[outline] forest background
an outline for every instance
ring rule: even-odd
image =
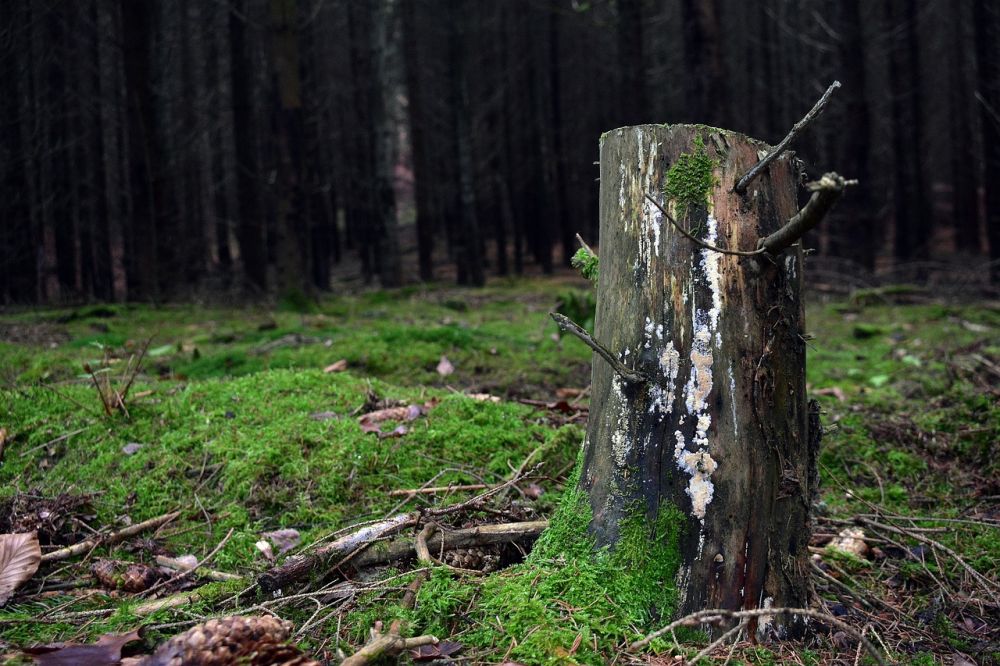
[[[596,242],[598,139],[605,130],[629,124],[693,122],[723,127],[776,143],[834,78],[844,86],[797,147],[810,178],[830,169],[860,181],[806,245],[817,252],[810,267],[814,285],[846,288],[906,280],[986,289],[1000,269],[1000,188],[987,187],[1000,176],[1000,6],[989,0],[848,0],[832,3],[815,0],[511,0],[499,3],[464,0],[182,0],[167,3],[141,0],[8,0],[0,4],[0,234],[0,304],[186,300],[193,297],[273,294],[298,302],[351,280],[387,286],[442,279],[479,286],[490,275],[551,272],[574,254],[576,232]]]

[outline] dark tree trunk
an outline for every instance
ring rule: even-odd
[[[628,126],[649,120],[647,80],[643,39],[643,22],[642,12],[643,0],[619,0],[616,4],[618,13],[616,31],[618,58],[618,75],[620,79],[620,87],[617,99],[620,106],[620,122]]]
[[[448,45],[449,87],[455,136],[457,175],[457,207],[458,213],[455,243],[455,259],[458,266],[459,282],[479,286],[485,283],[481,250],[481,239],[476,211],[470,119],[466,74],[468,63],[464,45],[467,20],[464,15],[468,10],[467,3],[457,0],[450,0]]]
[[[155,124],[151,91],[150,50],[153,14],[137,3],[126,0],[120,0],[123,26],[125,75],[128,92],[128,113],[130,182],[132,186],[133,214],[128,234],[130,250],[127,265],[133,292],[144,298],[156,299],[158,295],[156,203],[153,172],[151,132]]]
[[[267,258],[265,246],[265,229],[263,205],[258,177],[261,171],[256,147],[256,130],[253,75],[255,66],[247,36],[248,27],[245,18],[248,3],[244,2],[238,8],[240,12],[232,11],[229,16],[233,77],[233,135],[235,156],[236,186],[238,208],[237,233],[242,269],[250,285],[262,291],[267,288]]]
[[[991,262],[991,281],[1000,284],[1000,185],[1000,97],[1000,57],[997,53],[996,47],[1000,38],[1000,7],[993,0],[976,0],[974,7],[974,16],[977,70],[977,79],[982,127],[982,149],[986,198],[986,220]]]
[[[706,242],[736,249],[753,249],[761,235],[772,233],[796,213],[796,170],[789,156],[779,158],[743,197],[732,192],[734,181],[755,162],[763,144],[736,133],[687,125],[649,125],[615,130],[604,135],[601,146],[600,261],[595,337],[628,367],[645,375],[647,381],[629,384],[602,359],[594,357],[591,407],[580,488],[588,494],[593,512],[591,530],[599,547],[618,543],[624,521],[640,516],[651,525],[665,512],[679,510],[684,516],[679,545],[680,569],[675,579],[648,582],[678,588],[678,614],[706,608],[732,609],[808,605],[811,592],[808,561],[809,509],[815,487],[815,444],[808,433],[800,250],[791,251],[775,260],[731,256],[699,248],[678,233],[644,196],[650,194]],[[679,201],[670,197],[670,185],[685,169],[710,183],[703,194]]]
[[[682,0],[682,11],[686,76],[688,84],[688,103],[685,116],[719,126],[728,124],[729,105],[727,92],[729,88],[722,50],[721,9],[719,0]]]
[[[966,19],[968,15],[962,3],[951,9],[953,24],[953,36],[949,77],[949,134],[951,141],[951,152],[952,215],[957,250],[976,254],[980,253],[980,240],[978,206],[978,175],[976,167],[977,158],[974,142],[969,139],[970,128],[975,126],[973,113],[977,103],[970,87],[970,72],[974,70],[972,60],[968,57],[970,40],[966,34]]]
[[[923,86],[920,74],[916,23],[917,13],[915,0],[888,0],[889,28],[899,27],[899,36],[890,54],[890,76],[892,101],[894,169],[893,204],[895,223],[895,254],[898,261],[905,261],[926,258],[931,231],[931,209],[922,168],[922,148],[924,136],[922,117]]]
[[[433,279],[434,226],[430,206],[430,182],[431,175],[427,155],[427,122],[421,77],[421,58],[418,46],[418,33],[416,9],[416,0],[402,0],[403,42],[408,108],[409,131],[412,155],[412,166],[415,183],[415,199],[419,273],[421,281],[429,281]]]
[[[372,140],[374,145],[374,220],[378,244],[377,264],[382,287],[396,287],[402,283],[402,276],[397,225],[397,210],[394,190],[396,145],[394,109],[396,89],[392,78],[395,48],[396,0],[377,0],[372,9],[372,29],[370,35],[370,42],[372,69],[370,97],[372,107],[370,116]]]
[[[844,89],[844,120],[841,133],[841,151],[836,167],[838,171],[865,184],[850,191],[838,208],[836,223],[830,225],[832,252],[838,256],[851,257],[864,268],[870,270],[874,268],[876,231],[870,194],[872,190],[869,180],[870,132],[870,115],[866,89],[866,68],[861,16],[862,0],[845,0],[838,4],[840,15],[840,46],[841,76]]]

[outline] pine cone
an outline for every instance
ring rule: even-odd
[[[161,578],[156,570],[144,564],[101,559],[94,563],[91,567],[91,573],[102,586],[109,589],[115,589],[133,593],[142,592],[154,585]]]
[[[488,572],[495,571],[499,565],[499,552],[497,547],[482,547],[455,549],[444,553],[444,562],[449,565],[458,568]]]
[[[167,641],[151,656],[142,662],[142,666],[221,666],[237,663],[253,666],[319,666],[319,663],[304,656],[296,647],[284,644],[291,634],[292,624],[272,616],[231,616],[207,621]]]

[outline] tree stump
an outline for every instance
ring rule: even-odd
[[[811,439],[805,387],[805,347],[801,298],[802,252],[798,245],[776,255],[735,256],[704,248],[680,233],[646,195],[653,197],[690,234],[713,246],[752,252],[760,239],[779,229],[797,213],[798,170],[790,153],[779,157],[742,195],[734,192],[734,184],[769,148],[765,144],[733,132],[695,125],[647,125],[617,129],[602,136],[600,156],[600,254],[595,338],[632,372],[632,378],[595,355],[592,378],[592,399],[580,484],[593,509],[590,529],[598,547],[616,547],[623,522],[639,515],[651,526],[668,511],[685,515],[679,545],[676,615],[708,608],[803,607],[811,597],[808,554],[810,507],[816,483],[817,427]],[[780,632],[793,634],[800,625],[789,619]]]

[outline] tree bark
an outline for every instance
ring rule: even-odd
[[[771,164],[768,176],[754,180],[743,197],[732,186],[768,146],[737,133],[692,125],[649,125],[613,130],[602,137],[600,164],[600,271],[595,338],[630,369],[644,375],[645,382],[629,382],[595,355],[592,401],[580,488],[588,495],[593,512],[590,528],[598,546],[616,546],[623,522],[639,514],[652,524],[662,512],[678,508],[687,517],[679,544],[680,567],[675,580],[679,614],[706,608],[744,609],[769,605],[798,607],[808,604],[811,592],[808,570],[809,506],[815,482],[815,445],[810,443],[806,398],[800,248],[772,257],[738,257],[700,248],[681,235],[645,196],[650,195],[702,241],[729,249],[752,250],[796,213],[797,170],[787,153]],[[700,161],[705,189],[698,197],[674,198]]]

